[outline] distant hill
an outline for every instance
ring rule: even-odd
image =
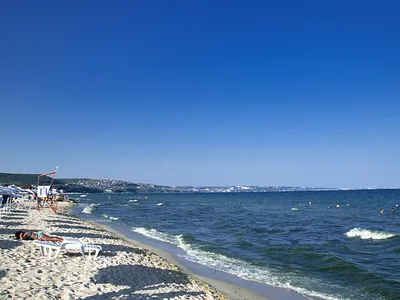
[[[209,186],[196,187],[194,186],[166,186],[141,183],[135,183],[127,181],[107,179],[73,178],[56,178],[53,183],[54,187],[62,190],[67,193],[118,193],[224,193],[247,192],[271,192],[292,191],[329,190],[324,188],[289,187],[287,186],[268,186],[264,187],[256,186],[221,186],[223,187]],[[37,178],[39,174],[26,174],[0,173],[0,184],[14,184],[18,186],[31,185],[37,185]],[[49,178],[41,178],[41,184],[49,184],[51,179]]]
[[[91,180],[87,179],[69,178],[68,179],[54,178],[53,185],[55,188],[62,189],[66,192],[103,192],[103,189],[100,189],[87,186],[83,186],[77,183],[81,180]],[[39,174],[28,174],[6,173],[0,173],[0,185],[9,184],[9,185],[13,184],[18,186],[35,185],[36,187]],[[50,184],[52,178],[48,177],[41,177],[40,182],[41,185],[45,185]]]
[[[26,174],[6,173],[0,173],[0,184],[14,184],[18,186],[31,185],[37,185],[37,181],[38,177],[41,174]],[[44,184],[49,184],[51,180],[49,177],[43,177],[40,182]],[[56,184],[58,180],[56,178],[54,184]]]

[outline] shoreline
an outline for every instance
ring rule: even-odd
[[[269,300],[269,299],[253,292],[247,289],[218,279],[200,275],[192,271],[186,267],[174,257],[174,255],[164,250],[133,238],[128,237],[119,231],[114,229],[107,225],[97,222],[93,220],[85,219],[80,216],[73,213],[72,208],[77,206],[80,204],[75,204],[70,206],[66,213],[90,223],[95,226],[111,233],[121,239],[131,244],[136,247],[144,249],[158,256],[179,269],[179,270],[195,280],[216,295],[216,299],[237,300]],[[224,298],[218,298],[222,296]]]
[[[127,237],[121,233],[105,225],[103,225],[91,220],[85,220],[98,227],[102,229],[110,232],[119,238],[120,238],[137,247],[145,249],[151,252],[177,267],[177,268],[183,272],[199,281],[199,284],[203,284],[207,288],[211,288],[212,291],[218,293],[222,293],[222,296],[227,297],[226,299],[235,300],[240,300],[244,299],[251,300],[270,300],[264,297],[244,288],[232,284],[224,281],[213,278],[208,277],[197,274],[187,268],[181,263],[170,253],[166,251],[143,242]]]
[[[102,220],[86,218],[77,214],[72,209],[80,207],[73,203],[60,202],[57,215],[49,209],[40,212],[35,209],[15,211],[0,217],[0,300],[12,298],[21,299],[88,299],[92,300],[103,299],[148,299],[154,297],[165,299],[268,300],[295,300],[310,299],[292,291],[242,279],[233,275],[215,270],[202,265],[186,261],[175,252],[147,242],[146,238],[129,230],[123,224]],[[32,232],[43,231],[47,234],[80,239],[84,243],[98,245],[102,247],[97,259],[89,258],[84,259],[78,251],[62,251],[57,258],[41,257],[39,249],[33,241],[16,241],[12,236],[18,229]]]
[[[137,247],[145,249],[153,253],[177,267],[183,272],[197,279],[210,286],[230,299],[235,300],[240,300],[244,299],[253,300],[301,300],[312,299],[289,289],[275,287],[253,281],[243,279],[236,276],[185,260],[184,258],[178,258],[179,254],[174,247],[164,242],[152,240],[149,238],[133,232],[126,228],[123,224],[114,222],[107,219],[96,218],[89,215],[78,212],[73,212],[71,207],[69,213],[78,218],[86,221],[102,229],[112,233],[118,237]],[[78,203],[73,207],[79,207]]]
[[[211,299],[222,300],[233,299],[264,300],[267,299],[240,287],[214,279],[198,276],[183,266],[170,254],[154,247],[126,237],[108,227],[74,215],[71,210],[76,204],[60,202],[57,215],[48,209],[39,212],[35,209],[15,211],[1,216],[0,223],[0,299],[88,299],[92,300],[103,299],[148,299],[154,297],[161,299]],[[96,259],[86,257],[84,260],[78,251],[62,251],[57,258],[41,257],[39,249],[33,241],[16,241],[12,236],[18,229],[32,232],[43,231],[49,235],[78,238],[84,243],[100,245],[102,249]]]
[[[101,228],[89,222],[68,213],[68,207],[73,206],[68,203],[59,206],[59,213],[55,214],[49,209],[40,212],[34,209],[28,210],[18,210],[0,217],[0,299],[88,299],[92,300],[103,299],[149,299],[155,297],[161,299],[211,299],[224,300],[228,298],[213,288],[183,272],[174,265],[145,249],[134,245],[108,231]],[[34,232],[42,230],[47,234],[65,237],[79,238],[83,243],[100,245],[102,249],[96,259],[87,257],[84,259],[79,251],[62,251],[58,257],[41,257],[38,246],[32,241],[20,241],[13,238],[14,233],[19,230]]]

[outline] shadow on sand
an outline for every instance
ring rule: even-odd
[[[154,293],[154,289],[161,288],[176,287],[176,285],[185,284],[189,282],[187,275],[181,272],[170,270],[166,270],[143,266],[133,265],[122,265],[120,266],[112,266],[100,269],[93,279],[98,284],[110,284],[120,286],[129,286],[130,288],[124,289],[117,292],[111,292],[100,295],[94,295],[83,299],[91,300],[110,299],[116,298],[121,299],[147,299],[151,298],[162,299],[169,299],[177,297],[188,298],[202,295],[205,296],[202,292],[193,292],[179,291]],[[144,292],[149,289],[149,293]],[[141,293],[135,293],[141,290]]]
[[[116,254],[116,252],[121,251],[138,254],[144,254],[147,252],[143,250],[135,247],[126,246],[122,245],[106,244],[96,244],[99,245],[102,247],[102,253],[105,252]]]
[[[1,220],[19,220],[19,221],[24,219],[24,217],[9,215],[11,216],[5,215],[7,216],[3,216],[2,215]]]
[[[5,270],[1,270],[0,268],[0,280],[3,276],[4,278],[6,274],[6,271]]]
[[[7,227],[20,226],[21,224],[20,222],[13,220],[6,220],[10,222],[5,222],[4,218],[3,220],[2,218],[0,221],[0,229]],[[18,231],[15,228],[12,230]]]
[[[109,236],[105,236],[101,234],[83,233],[76,233],[68,232],[56,233],[57,232],[53,233],[64,237],[81,238],[93,238],[112,239],[116,239],[115,237]]]
[[[3,249],[7,249],[9,250],[21,245],[22,245],[22,242],[14,239],[14,241],[11,237],[10,240],[0,240],[0,247]]]
[[[56,225],[55,228],[67,229],[74,228],[72,229],[83,230],[91,230],[91,228],[86,226],[81,226],[74,224],[64,224],[66,225],[60,224],[62,225]]]
[[[28,214],[28,212],[24,210],[11,210],[13,211],[9,212],[9,214],[21,216],[27,216]]]
[[[65,225],[70,225],[71,227],[71,224],[76,224],[81,225],[84,223],[82,222],[81,222],[73,220],[52,220],[46,219],[48,220],[43,220],[47,222],[60,224],[61,223],[65,223]]]

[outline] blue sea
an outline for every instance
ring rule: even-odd
[[[181,255],[188,261],[230,274],[242,279],[280,288],[288,289],[312,299],[379,299],[400,300],[400,206],[400,190],[360,190],[356,191],[334,191],[300,192],[196,194],[99,194],[75,195],[81,206],[77,208],[82,215],[106,220],[111,223],[120,224],[137,234],[181,248]],[[384,213],[379,213],[383,207]]]

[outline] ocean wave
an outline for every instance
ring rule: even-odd
[[[139,227],[137,228],[133,228],[132,231],[157,240],[170,243],[177,245],[179,244],[178,236],[158,231],[155,229],[148,229],[143,227]]]
[[[88,214],[92,214],[95,209],[100,205],[98,204],[91,204],[89,205],[84,207],[84,209],[82,211],[83,213]]]
[[[200,249],[194,245],[187,244],[182,236],[178,236],[179,243],[178,247],[182,248],[186,253],[184,258],[190,261],[210,267],[220,271],[235,275],[243,279],[250,280],[282,288],[287,288],[298,292],[304,295],[316,297],[327,300],[336,300],[340,299],[334,296],[305,288],[299,287],[296,282],[304,282],[305,278],[297,278],[294,274],[292,275],[287,273],[283,274],[263,267],[256,266],[242,260],[213,252],[205,251]],[[316,285],[323,285],[321,283]],[[346,298],[340,298],[342,300]]]
[[[353,238],[370,239],[377,240],[393,238],[393,237],[397,236],[396,234],[388,232],[380,231],[369,230],[360,228],[353,228],[344,234],[348,237]]]
[[[239,240],[241,241],[236,242],[236,246],[240,248],[247,248],[252,247],[255,245],[252,242],[244,240]]]
[[[287,273],[283,274],[263,267],[256,266],[242,260],[213,252],[203,250],[196,245],[187,242],[190,241],[195,241],[194,237],[182,235],[174,235],[169,233],[161,232],[155,229],[151,229],[141,227],[137,228],[133,228],[132,231],[154,239],[173,244],[185,251],[184,258],[190,261],[213,268],[220,271],[235,275],[243,279],[250,280],[282,288],[287,288],[298,292],[302,294],[327,300],[340,300],[337,297],[324,293],[300,287],[299,288],[295,282],[303,282],[305,278],[296,278],[296,274],[292,276]],[[343,300],[347,298],[339,298]],[[323,284],[321,283],[316,286]]]
[[[119,218],[120,217],[116,217],[110,216],[106,214],[102,214],[103,217],[107,219],[114,220],[118,220]]]
[[[263,227],[259,226],[261,227],[248,227],[248,231],[258,233],[266,233],[270,234],[279,233],[283,232],[283,230],[279,228],[271,228]],[[230,224],[226,225],[227,228],[230,228]]]
[[[308,230],[302,227],[293,227],[295,228],[291,228],[290,227],[289,232],[303,232]]]

